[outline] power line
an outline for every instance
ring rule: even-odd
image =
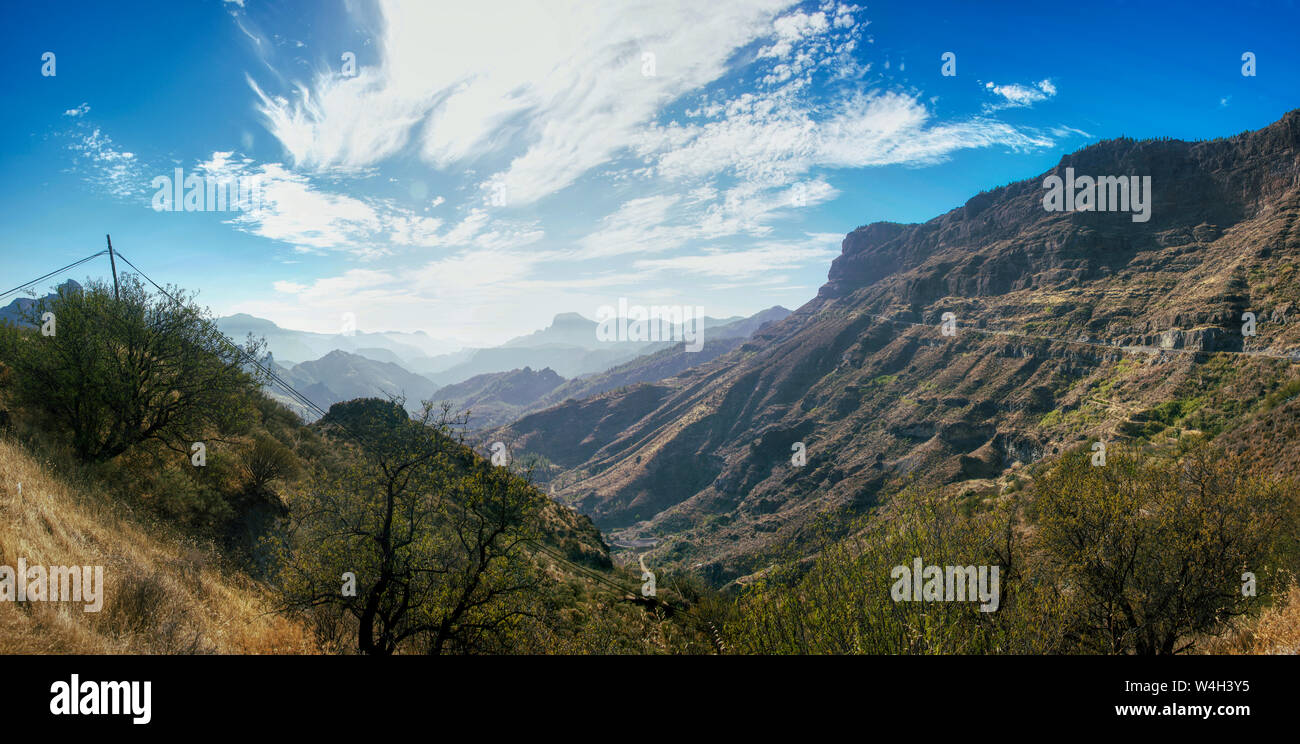
[[[530,539],[523,541],[554,559],[582,575],[613,588],[621,593],[635,595],[637,594],[607,577],[571,561],[540,542]],[[270,378],[279,383],[296,400],[300,401],[312,411],[323,417],[327,412],[280,378],[271,370],[264,367],[261,363],[225,337],[218,328],[217,332],[223,342],[249,361]],[[116,256],[120,258],[161,293],[183,308],[188,309],[181,301],[156,282],[120,252],[116,252]],[[339,427],[359,444],[365,447],[366,441],[339,421]],[[675,611],[686,611],[682,608],[672,607],[666,603],[661,603]]]
[[[39,282],[69,270],[105,254],[108,250],[104,250],[99,252],[37,278],[4,292],[0,293],[0,300],[8,295],[21,290]]]
[[[240,356],[241,360],[251,363],[269,379],[279,384],[294,401],[306,407],[309,412],[315,413],[320,417],[325,416],[327,412],[304,395],[291,386],[258,360],[231,341],[218,329],[213,328],[223,344],[231,348]],[[190,310],[179,299],[170,293],[140,269],[123,254],[116,252],[116,256],[120,258],[161,293],[183,309]],[[208,320],[200,318],[206,325]]]
[[[186,312],[194,312],[191,308],[155,281],[128,258],[112,248],[111,239],[106,236],[108,248],[29,281],[0,294],[1,298],[86,263],[107,253],[113,263],[112,269],[114,281],[115,299],[120,298],[115,263],[115,258],[120,258],[160,293]],[[327,412],[230,339],[207,319],[196,315],[200,321],[212,331],[223,347],[234,350],[237,356],[236,363],[248,362],[252,364],[270,380],[280,385],[291,398],[319,417],[327,416]],[[593,570],[569,560],[548,546],[536,540],[528,539],[524,542],[580,575],[609,587],[624,595],[637,596],[636,592]],[[655,604],[663,606],[673,613],[680,612],[696,620],[711,631],[717,644],[716,629],[686,607],[679,607],[651,598]],[[338,422],[339,428],[354,439],[359,445],[365,446],[365,440],[342,423]]]

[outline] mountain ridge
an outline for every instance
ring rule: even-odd
[[[1144,430],[1137,417],[1172,399],[1190,406],[1155,433],[1180,428],[1211,430],[1297,375],[1285,362],[1238,356],[1232,365],[1173,351],[1292,350],[1300,344],[1296,325],[1273,321],[1300,306],[1294,283],[1300,250],[1300,110],[1263,129],[1208,142],[1110,140],[1073,153],[1042,175],[993,189],[923,224],[871,223],[848,233],[817,297],[727,354],[674,380],[605,393],[532,414],[491,435],[558,465],[558,493],[612,535],[652,534],[665,540],[659,559],[702,564],[705,576],[724,583],[758,568],[763,551],[799,536],[821,514],[862,512],[910,477],[996,495],[1029,464],[1088,438],[1127,439]],[[1068,167],[1096,175],[1150,174],[1153,185],[1151,220],[1144,223],[1115,212],[1048,212],[1042,207],[1043,179]],[[1241,314],[1254,307],[1266,321],[1249,340],[1240,334]],[[958,327],[983,331],[941,335],[944,312],[954,313]],[[807,465],[792,465],[792,446],[806,446]],[[1243,369],[1259,378],[1259,390],[1241,386]],[[1098,389],[1115,402],[1099,405]],[[1074,343],[1085,339],[1113,349]]]

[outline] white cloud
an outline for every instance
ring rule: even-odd
[[[490,154],[511,158],[504,169],[485,180],[505,182],[513,204],[528,204],[568,186],[587,171],[608,161],[626,148],[666,104],[721,77],[735,51],[764,36],[802,34],[800,23],[772,23],[793,0],[765,0],[703,5],[693,0],[642,0],[618,3],[520,0],[489,9],[477,4],[453,5],[397,0],[382,2],[381,64],[360,68],[356,77],[321,73],[310,87],[298,85],[290,96],[272,96],[250,79],[268,127],[298,165],[310,168],[355,170],[373,166],[411,145],[437,169],[450,169]],[[655,76],[642,75],[642,53],[655,54]]]
[[[796,42],[826,32],[830,25],[825,13],[820,11],[810,14],[797,11],[776,19],[773,24],[776,40],[773,44],[760,50],[759,57],[788,58],[795,47]]]
[[[780,241],[763,243],[754,247],[737,250],[711,249],[699,254],[679,256],[670,258],[637,260],[634,265],[638,271],[665,272],[732,278],[750,278],[778,271],[796,269],[815,262],[823,263],[839,254],[842,234],[809,234],[803,241]],[[728,287],[747,286],[731,283]]]
[[[454,227],[444,231],[444,220],[425,216],[385,200],[355,197],[321,189],[306,175],[294,172],[279,163],[256,164],[249,158],[235,158],[232,152],[215,152],[209,160],[197,164],[195,171],[200,175],[223,179],[245,177],[256,179],[262,195],[260,208],[249,212],[233,213],[230,222],[243,231],[294,246],[298,251],[311,252],[328,250],[343,251],[367,258],[389,255],[402,248],[513,245],[525,245],[541,239],[544,234],[534,223],[492,220],[485,210],[474,209]]]
[[[1024,150],[1050,146],[1053,140],[1037,131],[1018,128],[985,116],[938,122],[916,93],[876,89],[862,83],[870,67],[857,62],[852,54],[867,23],[855,19],[856,8],[825,2],[816,13],[793,12],[776,19],[774,41],[757,53],[757,84],[735,94],[720,90],[703,97],[682,119],[648,125],[633,149],[643,164],[635,175],[658,180],[657,188],[674,194],[689,193],[693,199],[676,201],[668,197],[630,200],[579,243],[588,258],[623,253],[658,252],[738,235],[769,237],[777,220],[794,214],[796,206],[808,207],[833,199],[839,193],[828,181],[824,172],[894,165],[926,165],[940,162],[961,149],[996,147]],[[727,262],[711,253],[691,259],[682,266],[722,266]],[[1057,92],[1050,80],[1043,80],[1034,94],[1045,97]]]
[[[478,346],[498,343],[520,331],[516,311],[519,297],[528,291],[553,290],[544,298],[532,297],[527,322],[530,330],[551,316],[540,312],[539,303],[547,303],[546,311],[552,314],[592,304],[584,289],[628,283],[628,277],[609,277],[549,282],[533,279],[538,265],[554,258],[548,253],[487,248],[464,249],[401,271],[358,269],[304,283],[289,281],[273,281],[274,295],[236,304],[229,312],[245,312],[271,318],[284,327],[334,332],[343,313],[355,314],[359,328],[370,330],[388,329],[403,330],[434,329],[438,337]]]
[[[727,117],[701,124],[673,124],[657,129],[641,149],[646,156],[657,155],[655,171],[669,180],[700,178],[727,171],[744,180],[783,187],[815,167],[856,168],[897,164],[926,164],[938,162],[956,150],[1001,145],[1019,149],[1049,146],[1052,141],[994,120],[979,118],[953,123],[933,123],[928,109],[910,94],[891,92],[858,94],[839,103],[821,120],[814,119],[813,109],[784,92],[770,97],[739,100],[727,107]]]
[[[72,109],[65,110],[63,114],[64,116],[75,117],[79,117],[83,116],[90,111],[90,107],[88,103],[83,102],[82,104]]]
[[[142,177],[142,166],[134,153],[119,149],[112,139],[98,128],[92,128],[81,121],[72,132],[72,141],[68,148],[76,155],[81,167],[79,172],[86,181],[114,196],[122,198],[138,197],[145,193]]]
[[[698,197],[686,202],[667,196],[631,200],[603,220],[599,228],[579,242],[585,257],[667,250],[695,241],[709,241],[736,235],[769,236],[776,219],[835,198],[839,192],[817,173],[821,171],[897,165],[922,165],[940,162],[958,150],[999,146],[1016,150],[1051,146],[1051,138],[984,117],[946,123],[934,122],[928,109],[912,95],[894,92],[857,93],[819,112],[790,83],[768,93],[746,93],[732,100],[703,107],[696,113],[702,122],[673,123],[649,129],[638,151],[649,164],[643,172]],[[735,184],[720,191],[712,183],[723,176]],[[720,259],[710,259],[708,265],[721,265]]]
[[[986,110],[993,110],[1010,107],[1025,107],[1049,99],[1057,94],[1057,89],[1050,79],[1044,79],[1031,87],[1017,84],[997,85],[992,82],[985,83],[985,89],[1002,99],[996,103],[986,105]]]

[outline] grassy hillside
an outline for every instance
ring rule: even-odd
[[[0,602],[0,653],[658,653],[709,650],[701,630],[651,603],[635,602],[640,574],[614,566],[600,534],[587,519],[534,489],[526,468],[497,466],[462,443],[463,416],[426,404],[414,419],[399,400],[361,399],[338,403],[311,426],[262,391],[269,374],[253,362],[261,346],[255,339],[239,349],[215,329],[207,312],[173,296],[149,293],[133,276],[124,276],[120,300],[113,287],[94,282],[35,302],[28,313],[56,313],[58,333],[42,334],[31,324],[0,329],[0,566],[104,566],[103,608],[85,613],[83,603],[27,601]],[[659,598],[683,598],[665,587]]]
[[[302,623],[270,612],[273,604],[268,587],[226,564],[211,546],[183,536],[155,519],[151,523],[105,497],[105,484],[70,460],[40,459],[10,437],[0,437],[0,564],[14,566],[20,556],[31,565],[104,565],[104,604],[100,613],[85,613],[81,604],[56,602],[0,603],[0,653],[312,653],[317,649]]]

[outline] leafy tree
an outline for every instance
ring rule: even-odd
[[[1073,452],[1037,481],[1038,543],[1072,619],[1071,633],[1083,651],[1171,655],[1191,648],[1197,635],[1221,633],[1234,618],[1244,613],[1252,599],[1242,592],[1244,571],[1262,574],[1285,532],[1295,500],[1285,483],[1257,476],[1244,456],[1202,447],[1177,460],[1160,460],[1135,453],[1111,450],[1104,466],[1093,466],[1089,452]]]
[[[727,649],[743,653],[782,654],[855,654],[1038,653],[1060,651],[1060,635],[1041,587],[1024,580],[1023,541],[1018,533],[1019,511],[1015,500],[970,516],[963,516],[955,505],[934,494],[907,489],[893,498],[887,506],[860,521],[848,539],[831,541],[811,562],[800,561],[797,555],[775,566],[738,599],[722,631]],[[892,593],[895,567],[913,567],[915,558],[934,566],[995,566],[999,568],[997,611],[981,612],[977,602],[896,601]]]
[[[107,284],[92,281],[82,290],[63,288],[51,299],[38,301],[27,311],[26,322],[40,328],[45,312],[54,314],[53,336],[11,326],[0,331],[0,357],[12,370],[14,399],[18,406],[38,413],[42,420],[66,435],[74,451],[83,461],[107,461],[144,442],[153,441],[188,456],[190,444],[216,432],[236,432],[246,427],[259,381],[241,367],[241,357],[207,314],[177,290],[170,291],[180,304],[163,295],[151,295],[133,274],[121,279],[120,301]],[[256,356],[261,347],[250,339],[244,353]]]
[[[541,500],[526,480],[489,464],[453,437],[456,424],[445,405],[438,414],[428,402],[418,417],[410,420],[401,403],[367,399],[333,405],[321,424],[341,427],[361,445],[349,465],[332,471],[318,469],[303,492],[292,501],[291,535],[283,547],[282,587],[287,608],[343,613],[355,622],[357,650],[366,654],[469,652],[503,649],[520,620],[530,617],[544,578],[523,546],[536,535],[535,518]],[[349,592],[344,575],[355,577],[355,591]]]
[[[272,437],[264,434],[259,434],[254,437],[254,442],[240,453],[240,468],[246,490],[252,493],[263,493],[272,482],[292,477],[299,471],[299,462],[291,450]]]

